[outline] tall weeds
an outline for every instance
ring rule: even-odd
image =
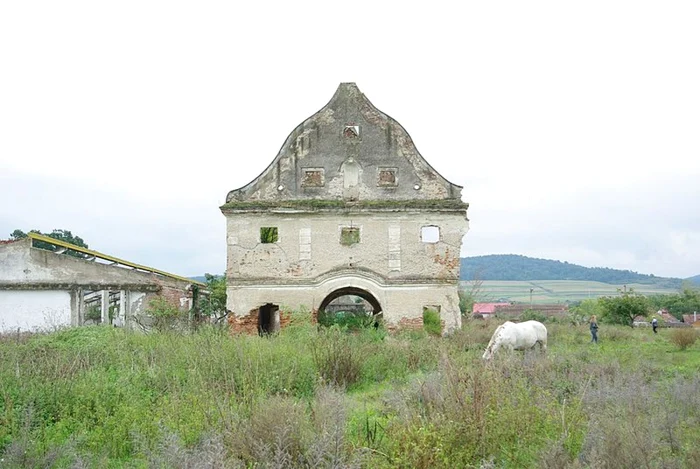
[[[548,353],[515,353],[498,355],[488,366],[479,358],[496,324],[472,320],[463,330],[442,339],[418,332],[386,335],[373,330],[350,333],[339,329],[321,330],[300,321],[272,337],[234,336],[215,328],[203,327],[195,333],[164,332],[147,335],[98,326],[0,340],[0,467],[380,467],[697,467],[700,458],[691,429],[700,427],[700,357],[696,343],[678,351],[667,329],[652,338],[643,331],[614,326],[601,331],[601,343],[592,347],[586,329],[556,324],[548,325],[550,333]]]

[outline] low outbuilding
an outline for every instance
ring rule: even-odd
[[[145,314],[151,300],[159,296],[183,311],[192,309],[196,304],[198,295],[206,288],[206,284],[87,249],[30,232],[29,238],[0,244],[0,332],[33,331],[96,323],[134,327],[138,318]],[[56,252],[33,247],[33,240],[45,241],[56,247]],[[66,250],[79,253],[80,257],[65,255]]]

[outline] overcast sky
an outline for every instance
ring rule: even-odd
[[[346,2],[152,2],[143,0],[112,2],[0,2],[0,239],[15,229],[67,229],[84,238],[92,249],[184,276],[225,271],[225,220],[219,209],[228,191],[252,181],[272,160],[292,129],[328,102],[340,82],[354,81],[376,107],[401,122],[429,163],[452,182],[463,186],[463,200],[469,203],[470,232],[464,238],[462,255],[516,254],[683,278],[700,272],[700,1],[559,1],[419,2],[360,1]]]

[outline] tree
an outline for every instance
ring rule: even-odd
[[[681,319],[683,314],[687,314],[696,311],[700,311],[700,291],[685,283],[682,290],[679,294],[664,294],[654,295],[649,298],[651,306],[656,310],[665,309],[678,319]]]
[[[617,291],[621,294],[614,297],[603,297],[598,300],[602,311],[602,321],[610,323],[627,325],[632,327],[634,318],[638,316],[646,316],[650,311],[650,306],[649,302],[645,296],[638,294],[631,288]]]
[[[29,231],[32,233],[36,233],[82,247],[87,249],[88,246],[80,236],[74,236],[71,231],[60,229],[55,229],[50,233],[42,233],[38,230],[34,229]],[[37,240],[33,242],[35,247],[51,251],[57,251],[59,248],[47,242]],[[10,239],[17,240],[26,238],[29,235],[21,230],[17,229],[10,234]],[[70,256],[82,258],[87,257],[85,254],[71,250],[67,250],[65,253]]]
[[[603,312],[600,301],[592,298],[583,300],[569,307],[571,320],[576,324],[580,324],[586,322],[588,322],[591,316],[603,316]]]
[[[226,301],[227,301],[226,288],[227,283],[225,275],[219,276],[205,273],[205,280],[207,284],[207,289],[210,293],[208,297],[203,298],[200,304],[200,310],[202,315],[211,317],[217,323],[227,316]]]
[[[468,290],[460,288],[458,292],[459,304],[460,311],[463,316],[471,316],[473,309],[474,303],[478,302],[483,296],[483,281],[480,276],[480,270],[476,270],[473,275],[473,279],[469,282],[470,286]]]

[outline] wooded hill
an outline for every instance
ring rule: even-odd
[[[617,285],[621,285],[627,283],[655,285],[666,288],[677,289],[681,287],[682,279],[659,277],[652,275],[641,274],[632,271],[598,267],[591,268],[560,261],[535,258],[519,255],[489,255],[461,258],[460,280],[469,281],[476,279],[482,280],[507,281],[562,280],[593,281]],[[700,275],[685,279],[696,285],[700,285]],[[206,282],[205,276],[190,277],[196,281]]]
[[[676,288],[680,288],[682,280],[677,278],[666,278],[637,273],[632,271],[598,267],[591,268],[560,261],[533,258],[520,255],[488,255],[462,258],[460,280],[491,280],[514,281],[549,280],[567,280],[594,281],[613,284],[633,283],[638,284],[651,284]]]

